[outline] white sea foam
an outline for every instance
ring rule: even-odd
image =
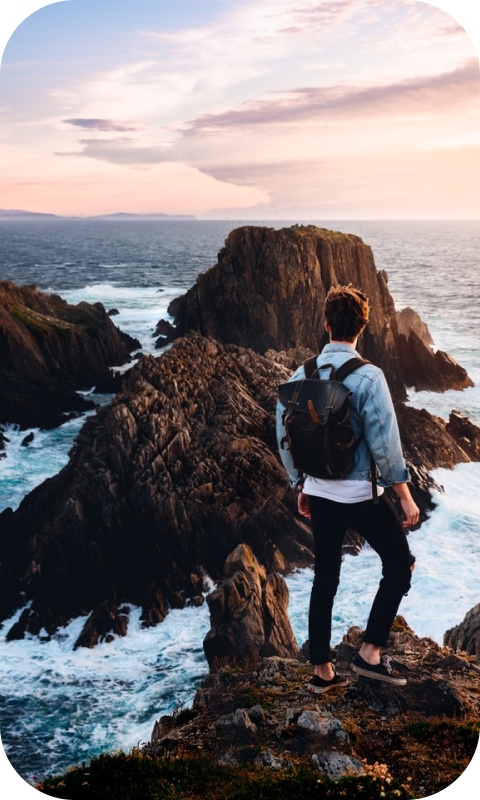
[[[128,635],[90,649],[80,648],[73,651],[73,645],[83,626],[85,618],[75,619],[46,643],[35,637],[9,642],[0,639],[0,670],[3,700],[2,737],[12,764],[26,777],[64,770],[69,764],[78,763],[105,750],[128,749],[142,741],[149,741],[155,720],[182,704],[191,703],[196,685],[208,670],[201,643],[209,628],[207,604],[199,608],[172,610],[163,623],[154,628],[142,629],[139,608],[131,607]],[[0,637],[18,617],[18,613],[0,629]]]
[[[167,310],[170,302],[183,291],[177,287],[165,286],[158,288],[149,286],[133,287],[118,286],[110,283],[99,283],[86,286],[80,289],[63,290],[62,295],[69,303],[76,304],[82,301],[92,303],[101,302],[107,310],[116,309],[120,313],[112,318],[113,323],[124,332],[138,339],[141,343],[143,352],[159,355],[155,345],[156,338],[153,333],[160,319],[171,319]]]

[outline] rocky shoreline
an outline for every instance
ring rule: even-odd
[[[313,563],[311,531],[299,514],[277,454],[274,427],[276,386],[323,342],[322,299],[333,282],[353,282],[367,292],[373,303],[372,320],[358,347],[384,368],[394,396],[415,498],[425,519],[432,506],[430,470],[480,459],[480,430],[453,411],[449,423],[403,404],[406,385],[440,389],[472,385],[467,373],[451,357],[431,350],[429,331],[411,308],[397,315],[384,274],[376,271],[371,250],[357,237],[302,225],[280,230],[250,226],[232,231],[215,267],[199,277],[195,286],[175,303],[178,334],[182,334],[161,358],[143,357],[124,377],[122,388],[110,405],[89,418],[78,436],[66,468],[29,494],[15,513],[8,509],[0,516],[0,575],[4,588],[0,602],[0,619],[8,619],[18,608],[27,607],[7,633],[7,639],[45,631],[48,637],[75,616],[90,615],[76,644],[85,647],[128,630],[127,602],[141,607],[145,627],[162,622],[169,609],[203,601],[204,577],[220,581],[226,557],[240,543],[245,543],[269,572],[281,573]],[[20,307],[36,317],[34,343],[45,347],[39,368],[61,371],[62,365],[51,355],[59,349],[59,326],[69,345],[71,381],[86,380],[87,363],[78,375],[80,344],[87,334],[78,321],[99,317],[101,328],[89,329],[95,343],[89,363],[101,374],[106,359],[113,357],[102,332],[115,330],[126,359],[129,348],[102,307],[68,306],[59,298],[42,295],[33,288],[3,284],[13,318]],[[20,333],[11,325],[8,353],[19,352],[18,365],[28,364],[28,354],[32,327],[29,316]],[[345,544],[354,551],[363,545],[359,536],[351,530]],[[100,361],[98,340],[103,340]]]
[[[193,709],[161,718],[140,758],[182,761],[207,753],[215,767],[265,769],[282,774],[308,765],[325,779],[392,782],[398,797],[423,797],[446,786],[467,766],[478,738],[480,678],[479,605],[473,609],[461,625],[446,634],[445,647],[415,636],[403,619],[398,617],[388,646],[398,668],[410,681],[401,692],[360,678],[344,691],[320,698],[306,695],[308,643],[299,648],[288,621],[288,593],[282,574],[313,563],[311,531],[300,515],[277,454],[274,427],[276,388],[298,364],[324,345],[323,299],[331,285],[349,282],[363,289],[373,302],[373,317],[358,349],[384,370],[395,401],[413,493],[425,520],[432,508],[432,469],[480,460],[480,429],[453,410],[448,422],[404,404],[407,387],[440,391],[473,385],[465,370],[447,354],[433,350],[429,331],[413,309],[396,312],[385,273],[376,271],[371,249],[357,237],[303,225],[281,230],[249,226],[232,231],[215,267],[199,277],[194,287],[170,306],[175,324],[159,321],[159,344],[174,343],[161,357],[143,356],[126,375],[113,401],[86,421],[63,470],[29,494],[15,513],[9,508],[0,515],[0,620],[23,608],[17,622],[6,632],[8,640],[41,633],[48,638],[75,616],[89,615],[75,646],[90,647],[128,632],[128,603],[141,607],[144,627],[160,624],[170,609],[203,603],[207,577],[218,584],[208,598],[212,626],[203,646],[212,672],[196,693]],[[13,408],[21,390],[27,398],[19,406],[17,421],[30,420],[38,402],[43,425],[67,411],[75,387],[105,377],[108,363],[125,361],[136,344],[119,333],[101,305],[68,307],[61,299],[42,295],[34,288],[1,284],[4,298],[0,345],[5,378],[4,406]],[[336,648],[337,671],[352,678],[350,664],[362,632],[352,628]],[[345,547],[355,553],[363,544],[356,531],[348,531]],[[46,792],[61,797],[66,782],[59,781]],[[51,414],[45,412],[52,396],[58,397]]]

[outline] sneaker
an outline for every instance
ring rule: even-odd
[[[339,676],[335,673],[333,679],[327,680],[315,675],[310,679],[306,685],[306,688],[311,692],[321,694],[333,689],[348,686],[348,680]]]
[[[353,658],[353,671],[362,676],[392,684],[398,686],[404,686],[407,682],[405,678],[399,676],[394,673],[391,664],[391,660],[389,656],[382,656],[380,663],[376,665],[372,665],[367,662],[358,654]]]

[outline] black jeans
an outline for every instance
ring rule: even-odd
[[[390,500],[383,493],[375,505],[371,500],[351,504],[341,503],[310,495],[309,502],[314,542],[315,562],[315,573],[310,602],[309,625],[310,660],[312,664],[322,664],[330,661],[330,647],[332,608],[339,581],[342,556],[342,545],[347,528],[351,527],[360,534],[380,556],[382,563],[382,577],[371,610],[363,640],[378,646],[385,646],[393,622],[402,598],[410,588],[411,566],[415,559],[411,554],[403,527]]]

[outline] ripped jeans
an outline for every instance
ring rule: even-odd
[[[308,497],[313,532],[315,559],[315,573],[310,602],[309,623],[310,660],[312,664],[323,664],[331,660],[330,648],[332,609],[340,577],[343,541],[347,528],[351,527],[363,537],[380,557],[382,564],[382,577],[370,613],[366,629],[363,637],[364,641],[379,646],[385,646],[402,598],[409,591],[411,578],[411,565],[416,561],[410,550],[404,529],[390,500],[383,493],[376,505],[370,500],[354,504],[341,503],[312,495]]]

